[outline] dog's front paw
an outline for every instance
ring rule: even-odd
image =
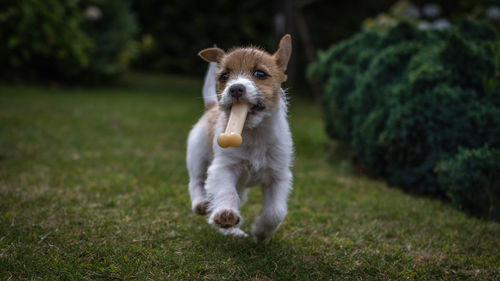
[[[209,223],[211,224],[215,224],[221,228],[229,228],[239,224],[241,220],[240,216],[239,215],[236,211],[229,209],[221,209],[219,210],[215,210],[212,214],[209,219]]]
[[[259,229],[254,226],[253,228],[252,226],[252,233],[256,241],[256,242],[260,243],[262,242],[266,243],[269,240],[273,233],[272,231],[268,231],[261,229]]]
[[[196,204],[194,204],[193,208],[193,212],[199,215],[204,215],[208,213],[209,201],[203,201]]]
[[[258,217],[252,226],[252,227],[251,231],[256,241],[260,243],[261,242],[267,243],[272,235],[273,235],[279,226],[279,223],[273,222],[275,223],[270,223],[262,218],[263,217]]]

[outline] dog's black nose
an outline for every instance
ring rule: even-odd
[[[245,86],[242,84],[234,84],[229,88],[229,92],[232,97],[237,99],[238,98],[242,97],[246,90]]]

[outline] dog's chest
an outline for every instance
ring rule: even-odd
[[[252,149],[246,153],[246,158],[242,159],[247,170],[248,170],[254,174],[260,173],[272,164],[272,157],[270,157],[270,151],[264,147]]]
[[[268,182],[272,176],[271,170],[272,171],[271,167],[277,165],[273,163],[272,159],[269,155],[267,149],[258,149],[260,150],[255,150],[251,153],[246,153],[246,157],[242,158],[240,161],[240,177],[239,181],[242,185],[251,186]]]
[[[256,145],[246,149],[239,161],[240,173],[240,177],[239,181],[242,185],[251,186],[261,184],[271,183],[273,179],[277,177],[277,173],[290,165],[287,157],[284,155],[282,150],[277,149],[276,145],[268,143],[261,143],[260,145]]]
[[[293,151],[291,135],[284,112],[278,111],[269,118],[264,120],[259,127],[251,130],[244,130],[242,134],[243,142],[241,146],[236,148],[228,148],[227,150],[215,149],[221,153],[214,157],[221,157],[221,163],[228,163],[238,175],[238,181],[239,185],[248,187],[256,185],[269,184],[283,175],[279,174],[286,172],[291,165]]]

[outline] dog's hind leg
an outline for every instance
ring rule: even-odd
[[[252,227],[252,233],[259,242],[267,239],[276,231],[284,219],[287,213],[287,201],[288,195],[291,189],[291,182],[292,176],[290,171],[288,171],[279,178],[272,181],[272,183],[263,185],[262,189],[263,193],[263,210],[261,215],[255,219],[255,221]]]
[[[198,122],[191,131],[188,138],[187,157],[186,161],[190,180],[189,183],[189,192],[191,200],[193,213],[203,215],[207,213],[209,204],[204,187],[207,175],[208,166],[210,162],[209,149],[206,138],[205,127],[207,125],[202,122]]]

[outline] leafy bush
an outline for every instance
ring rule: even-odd
[[[22,79],[31,80],[36,79],[69,81],[93,81],[110,77],[116,74],[127,65],[132,52],[132,38],[136,29],[135,23],[126,1],[114,0],[48,0],[44,1],[30,0],[5,0],[0,5],[0,71],[0,79]]]
[[[89,18],[82,22],[82,27],[86,34],[93,39],[94,46],[88,54],[91,63],[84,69],[84,75],[93,80],[97,80],[101,77],[106,78],[112,77],[126,69],[130,62],[136,53],[136,44],[133,39],[138,29],[134,14],[131,12],[129,1],[119,0],[82,0],[81,6],[85,7],[87,15],[90,8],[96,8],[100,10],[102,14],[99,18],[92,20]]]
[[[390,184],[397,185],[406,190],[417,191],[424,194],[445,195],[443,187],[438,181],[435,170],[439,162],[448,160],[456,155],[460,146],[466,149],[480,148],[486,145],[492,148],[500,148],[500,91],[498,86],[499,68],[497,35],[494,29],[485,24],[464,20],[458,27],[441,31],[421,30],[408,23],[402,23],[384,33],[365,31],[318,54],[318,62],[310,68],[311,75],[324,85],[327,131],[331,137],[339,138],[348,144],[359,162],[376,174],[387,177]]]
[[[493,220],[500,221],[500,150],[496,149],[490,149],[486,146],[482,148],[469,150],[460,150],[458,154],[448,161],[441,164],[438,169],[438,174],[445,191],[453,204],[471,214],[486,217],[490,216]]]
[[[141,55],[135,64],[136,67],[149,70],[196,74],[204,73],[206,67],[204,63],[196,54],[203,48],[211,47],[214,43],[225,49],[238,45],[244,45],[253,44],[264,47],[275,48],[272,44],[273,28],[273,2],[264,0],[235,2],[226,0],[199,1],[193,0],[174,0],[170,1],[156,0],[135,0],[133,6],[141,26],[143,35],[142,42],[148,47]]]

